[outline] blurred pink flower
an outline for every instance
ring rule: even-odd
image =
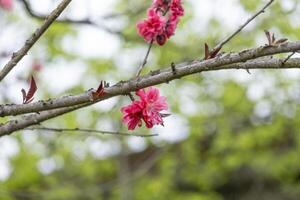
[[[172,16],[169,21],[167,23],[165,29],[165,33],[167,37],[168,38],[169,38],[176,33],[175,32],[179,19],[178,18],[176,19],[172,19]]]
[[[182,5],[182,1],[180,0],[173,0],[170,6],[171,12],[172,12],[172,16],[175,18],[177,18],[184,15],[184,10]]]
[[[155,125],[163,125],[163,116],[160,112],[168,109],[168,106],[166,101],[166,97],[162,96],[161,97],[159,91],[157,88],[151,87],[146,90],[137,90],[136,95],[140,97],[140,100],[136,100],[132,102],[133,103],[129,105],[122,108],[121,110],[123,114],[123,120],[122,118],[123,123],[127,124],[128,128],[128,130],[134,130],[138,124],[139,127],[140,126],[142,125],[142,119],[145,123],[147,128],[151,128]]]
[[[40,72],[43,68],[43,66],[40,61],[36,60],[34,60],[32,64],[32,70],[35,71]]]
[[[13,7],[13,0],[0,0],[0,7],[1,7],[6,10],[11,10]]]

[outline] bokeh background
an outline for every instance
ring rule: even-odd
[[[170,83],[158,86],[169,102],[171,116],[165,119],[165,127],[157,127],[151,130],[143,128],[135,130],[134,134],[147,134],[156,133],[160,136],[149,138],[123,137],[82,133],[78,132],[58,133],[39,131],[20,131],[10,136],[0,138],[0,199],[7,200],[43,199],[48,200],[72,199],[109,200],[115,199],[126,200],[178,199],[199,200],[282,200],[299,200],[300,193],[300,71],[295,70],[251,70],[251,75],[243,70],[234,70],[203,73],[183,78]],[[22,103],[21,88],[28,88],[28,79],[33,74],[37,81],[38,89],[35,100],[58,97],[69,94],[77,94],[92,88],[96,88],[101,80],[106,80],[112,84],[132,77],[142,60],[148,45],[137,35],[135,27],[137,21],[145,17],[147,7],[151,4],[151,0],[100,0],[74,0],[61,17],[75,20],[88,18],[98,25],[84,25],[55,23],[0,86],[0,103]],[[266,2],[262,0],[185,0],[186,13],[179,25],[175,36],[162,47],[155,46],[152,51],[145,72],[167,66],[172,62],[178,63],[203,57],[204,42],[214,46],[233,31]],[[267,41],[263,31],[268,29],[279,37],[285,37],[292,41],[298,40],[300,36],[300,7],[298,0],[277,0],[274,5],[252,23],[240,34],[224,47],[223,51],[230,52],[264,45]],[[131,101],[126,97],[117,97],[46,122],[42,125],[58,128],[85,128],[102,130],[127,132],[126,126],[122,125],[120,108]],[[11,11],[0,10],[0,66],[4,66],[13,51],[17,50],[39,25],[42,21],[28,15],[21,0],[15,0],[14,7]],[[40,1],[28,0],[35,14],[41,15],[49,13],[60,2],[51,0]],[[1,124],[11,118],[0,118]]]

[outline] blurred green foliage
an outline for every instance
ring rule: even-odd
[[[300,99],[299,76],[291,78],[283,70],[271,71],[251,71],[251,75],[242,71],[234,70],[230,72],[213,72],[191,76],[160,86],[170,103],[172,114],[179,116],[187,121],[188,135],[183,141],[174,142],[162,141],[158,142],[154,139],[141,139],[140,143],[145,142],[146,146],[140,151],[134,151],[126,145],[127,139],[113,136],[91,135],[76,133],[22,132],[9,136],[17,140],[20,148],[19,153],[10,160],[12,172],[7,180],[0,182],[0,199],[7,200],[43,199],[48,200],[71,199],[101,199],[105,200],[116,199],[127,199],[150,200],[154,199],[223,200],[255,200],[277,200],[281,199],[298,200],[300,195]],[[155,46],[145,73],[156,68],[167,66],[172,62],[178,62],[202,58],[204,41],[213,46],[230,32],[219,18],[211,18],[205,29],[207,34],[201,34],[192,29],[190,23],[194,16],[192,6],[186,2],[187,14],[178,28],[178,40],[172,39],[163,47]],[[121,72],[115,57],[102,59],[84,58],[64,50],[62,44],[65,37],[77,37],[76,30],[73,26],[55,25],[48,32],[36,48],[44,48],[47,53],[47,62],[52,63],[55,59],[80,60],[88,66],[85,76],[77,86],[69,89],[67,93],[78,93],[87,89],[85,83],[90,77],[99,80],[126,80],[133,74]],[[278,35],[294,40],[300,37],[299,26],[294,20],[298,10],[290,13],[284,6],[287,0],[278,1],[248,29],[244,31],[224,47],[223,51],[235,51],[263,44],[257,44],[264,36],[263,29],[270,29]],[[112,109],[104,110],[95,107],[84,109],[50,121],[47,125],[58,127],[73,127],[96,128],[107,123],[116,129],[120,127],[120,107],[127,101],[127,97],[119,97]],[[135,22],[144,17],[148,1],[120,0],[115,12],[126,13],[127,22],[122,31],[122,47],[124,51],[139,48],[147,48],[143,40],[136,35]],[[249,15],[261,6],[264,1],[256,0],[240,0],[240,4]],[[185,106],[192,102],[195,112],[185,112]],[[108,148],[110,152],[110,156],[96,156]],[[47,171],[39,170],[44,164],[46,169],[54,165],[54,170]],[[150,133],[147,129],[142,128],[136,133]],[[266,80],[270,80],[271,86],[266,88]],[[261,89],[265,87],[263,95],[259,95]],[[51,96],[51,92],[46,92],[45,97]],[[253,98],[253,92],[260,97]],[[121,127],[121,131],[126,131],[126,127]],[[239,75],[246,78],[240,80]],[[90,151],[96,146],[96,150]]]

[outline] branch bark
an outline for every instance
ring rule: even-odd
[[[177,66],[175,75],[171,68],[161,71],[157,74],[152,74],[115,85],[108,90],[115,95],[106,96],[105,98],[107,98],[121,94],[125,91],[134,91],[137,89],[142,88],[161,83],[168,82],[175,79],[191,74],[199,73],[205,71],[211,71],[229,69],[279,69],[296,68],[300,69],[300,58],[291,58],[285,62],[285,59],[270,58],[253,60],[243,63],[232,63],[223,64],[217,65],[211,65],[218,60],[223,58],[216,58],[215,60],[202,62],[199,63],[197,62],[189,64],[182,64],[181,66]],[[33,125],[37,125],[44,121],[48,120],[73,111],[90,105],[96,103],[96,102],[90,102],[71,107],[56,109],[48,111],[41,112],[40,114],[32,114],[23,118],[19,120],[13,120],[6,123],[0,126],[0,137],[5,135],[9,135],[15,131],[23,129]],[[211,67],[207,64],[210,63]]]
[[[127,81],[122,81],[111,87],[105,89],[105,94],[96,100],[92,100],[90,91],[78,95],[68,96],[46,101],[40,101],[35,103],[23,105],[0,105],[0,116],[5,116],[23,114],[37,112],[37,114],[28,115],[19,120],[11,120],[4,124],[0,125],[0,136],[11,134],[15,131],[23,129],[33,125],[39,124],[44,121],[93,104],[112,97],[120,95],[125,95],[136,90],[170,81],[176,79],[189,75],[205,71],[209,71],[225,69],[266,69],[274,68],[278,69],[289,68],[300,68],[300,59],[292,59],[289,57],[285,59],[266,58],[260,59],[256,59],[261,57],[290,52],[296,52],[300,50],[300,41],[277,46],[264,46],[257,48],[246,50],[236,53],[228,53],[209,60],[199,60],[187,63],[183,63],[176,65],[173,64],[169,67],[162,70],[154,71],[144,76],[131,79]],[[72,0],[64,0],[56,10],[54,10],[46,20],[42,31],[38,29],[34,35],[27,41],[24,47],[14,54],[11,60],[0,73],[0,81],[4,78],[15,65],[20,61],[39,38]],[[275,1],[270,0],[265,6],[254,15],[234,33],[214,48],[220,48],[234,37],[246,26],[269,6]],[[26,9],[32,14],[31,8],[26,0],[22,0],[25,4]],[[83,21],[79,23],[90,23],[90,21]],[[60,12],[54,12],[61,7]],[[52,22],[48,20],[53,17]],[[1,79],[1,74],[4,75]],[[63,7],[64,2],[65,6]]]
[[[4,67],[1,71],[0,74],[0,83],[7,75],[18,63],[28,52],[32,47],[46,31],[50,26],[59,16],[62,13],[72,0],[63,0],[58,6],[56,9],[51,12],[51,13],[45,20],[41,27],[37,29],[36,30],[29,39],[27,39],[24,46],[18,51],[14,53],[11,59]]]
[[[28,113],[39,112],[54,109],[79,105],[82,104],[90,104],[119,95],[125,95],[136,90],[155,85],[167,82],[192,74],[201,72],[222,69],[238,68],[235,66],[241,66],[245,68],[246,64],[248,64],[260,62],[253,59],[270,55],[273,55],[281,53],[294,52],[300,50],[300,41],[291,43],[280,46],[264,46],[257,48],[246,50],[236,53],[229,53],[213,59],[207,60],[195,61],[188,63],[183,63],[179,64],[174,68],[168,67],[163,70],[154,71],[144,76],[134,78],[127,81],[122,81],[111,87],[105,89],[105,94],[96,101],[91,101],[91,90],[82,94],[62,97],[55,99],[46,100],[46,101],[41,100],[35,103],[14,105],[0,105],[0,117],[23,114]],[[281,60],[275,59],[265,59],[265,63],[260,63],[261,68],[270,68],[269,64],[273,65],[273,68],[294,68],[299,66],[298,59],[293,59],[283,64],[280,64]],[[249,60],[254,60],[248,63],[232,66],[232,64],[247,62]]]

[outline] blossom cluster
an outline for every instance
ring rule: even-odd
[[[156,42],[160,45],[164,45],[167,40],[173,35],[174,35],[176,27],[179,22],[180,17],[184,15],[184,11],[181,0],[154,0],[151,6],[147,12],[147,18],[137,23],[137,29],[139,34],[143,37],[145,41],[150,42]]]
[[[13,7],[13,0],[0,0],[0,7],[6,10],[11,10]]]
[[[142,127],[142,121],[146,122],[145,123],[147,128],[151,128],[155,125],[163,125],[163,119],[164,115],[160,112],[169,108],[166,102],[166,98],[164,96],[160,96],[159,89],[151,87],[146,90],[142,89],[137,91],[136,95],[141,99],[132,101],[130,105],[125,106],[121,109],[123,116],[122,122],[128,125],[128,130],[134,130],[137,126]]]

